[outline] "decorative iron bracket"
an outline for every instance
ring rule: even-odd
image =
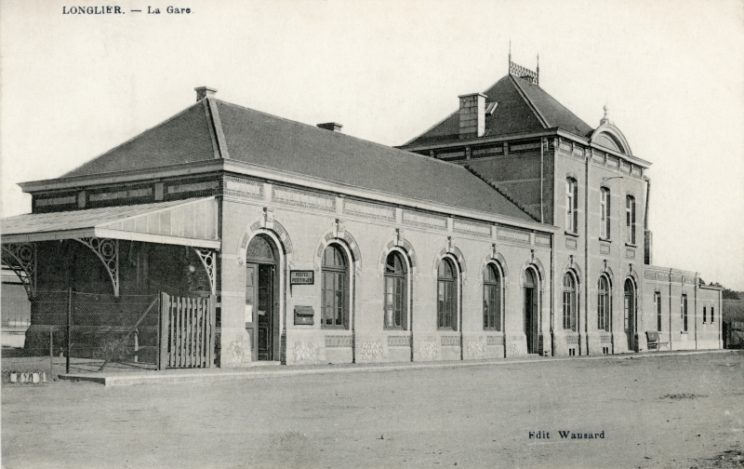
[[[77,241],[91,249],[101,261],[106,269],[112,282],[114,292],[114,296],[119,296],[119,241],[116,239],[91,237],[89,238],[73,238]]]
[[[16,274],[21,281],[27,293],[29,300],[34,298],[36,291],[37,251],[37,246],[33,243],[11,243],[2,245],[2,262]]]
[[[209,279],[211,294],[214,295],[216,294],[216,281],[215,277],[216,271],[216,258],[215,251],[208,249],[193,248],[196,253],[201,261]]]

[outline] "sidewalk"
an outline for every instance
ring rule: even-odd
[[[80,373],[60,374],[59,378],[63,380],[98,383],[107,386],[125,386],[147,384],[165,384],[224,381],[239,379],[259,379],[317,374],[346,373],[364,373],[439,368],[494,366],[577,360],[615,360],[638,359],[673,355],[677,356],[714,353],[719,354],[742,352],[735,350],[706,350],[704,351],[685,351],[647,352],[628,354],[569,357],[525,357],[488,360],[387,363],[378,364],[302,365],[285,366],[272,362],[268,364],[258,363],[245,368],[222,369],[218,368],[198,369],[175,369],[159,371],[124,371],[120,369],[113,371],[106,370],[95,373]]]

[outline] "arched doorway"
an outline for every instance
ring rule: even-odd
[[[280,360],[279,288],[279,259],[277,248],[272,240],[267,235],[259,234],[252,239],[247,248],[246,256],[245,320],[247,329],[252,341],[252,360]]]
[[[526,337],[527,353],[532,354],[539,353],[539,308],[538,303],[539,287],[537,278],[533,269],[529,268],[524,273],[525,277],[524,284],[524,330]]]
[[[624,329],[626,334],[628,350],[631,351],[637,351],[636,336],[636,327],[637,316],[635,283],[629,278],[625,280],[624,287]]]

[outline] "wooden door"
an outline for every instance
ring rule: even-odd
[[[536,289],[533,287],[525,287],[524,292],[525,305],[524,306],[525,313],[524,324],[524,329],[527,341],[527,353],[538,353],[538,331],[537,308],[537,298]]]
[[[258,264],[248,263],[246,267],[245,307],[245,316],[244,318],[245,328],[251,341],[251,352],[252,360],[256,361],[258,352],[257,341],[256,319],[257,315],[258,291],[258,284],[259,268]]]
[[[257,345],[258,360],[273,360],[274,358],[274,298],[274,265],[260,265],[258,272],[258,294],[257,313],[258,335]]]
[[[635,342],[636,320],[635,290],[632,284],[629,284],[626,280],[624,295],[624,303],[625,329],[628,345],[628,350],[632,351],[636,350]]]

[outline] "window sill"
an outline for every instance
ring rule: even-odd
[[[345,326],[341,326],[325,325],[321,325],[321,329],[329,330],[344,331],[350,330]]]
[[[625,245],[627,247],[637,248],[638,246],[637,244],[633,243],[626,242]]]
[[[501,334],[503,332],[499,329],[493,328],[483,328],[483,330],[484,332],[495,333]]]
[[[599,241],[602,242],[607,243],[611,243],[612,241],[611,239],[607,238],[599,237]]]
[[[577,238],[579,237],[579,233],[577,232],[565,231],[564,234],[565,236],[574,237],[572,238]]]
[[[448,327],[438,327],[437,330],[439,332],[457,332],[457,329],[452,328]]]
[[[408,330],[407,329],[400,326],[398,327],[384,327],[384,331],[387,332],[405,332]]]

